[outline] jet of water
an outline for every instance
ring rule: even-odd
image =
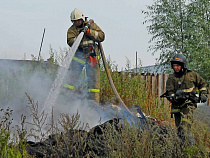
[[[72,59],[74,56],[84,35],[84,31],[83,33],[82,31],[76,39],[69,51],[63,63],[62,62],[62,67],[60,68],[59,69],[55,80],[51,87],[47,98],[41,111],[45,113],[48,117],[49,119],[51,114],[52,109],[55,104],[57,98],[59,94],[60,90],[62,84],[68,69],[72,61]]]

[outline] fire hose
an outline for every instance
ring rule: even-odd
[[[109,71],[105,56],[101,42],[99,42],[99,46],[102,58],[103,63],[105,70],[106,73],[111,87],[114,93],[116,98],[117,98],[121,105],[123,105],[126,110],[132,115],[133,115],[131,111],[129,109],[124,103],[117,91],[115,86],[111,77],[111,75]],[[86,32],[88,27],[84,27],[86,28],[82,31],[85,32]]]
[[[117,91],[112,79],[111,76],[108,66],[105,56],[102,45],[100,42],[99,45],[100,50],[103,63],[105,70],[106,73],[111,87],[114,93],[116,98],[117,98],[121,105],[123,105],[128,112],[133,115],[131,111],[129,109],[124,103]]]

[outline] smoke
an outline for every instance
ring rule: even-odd
[[[36,62],[28,61],[0,60],[0,83],[1,81],[0,90],[0,107],[5,109],[8,107],[13,110],[12,119],[13,117],[13,122],[12,126],[20,125],[21,121],[21,115],[26,116],[26,122],[30,122],[33,123],[33,118],[31,114],[30,108],[31,104],[30,99],[32,99],[35,105],[38,105],[38,112],[40,116],[41,114],[42,110],[52,84],[53,84],[55,78],[52,74],[49,69],[43,68],[40,66],[36,65]],[[71,115],[75,115],[78,112],[80,116],[80,121],[85,124],[88,123],[90,127],[92,127],[98,124],[101,116],[98,115],[98,113],[88,100],[87,100],[80,95],[61,90],[61,95],[60,93],[53,108],[53,117],[56,122],[62,113],[66,113]],[[47,118],[45,125],[49,124],[51,118]],[[28,130],[33,127],[29,124],[26,125]],[[47,113],[51,113],[52,109],[48,109],[49,111],[45,112],[45,117]],[[28,99],[27,94],[29,97]]]
[[[58,125],[58,121],[62,114],[68,114],[71,116],[75,115],[78,113],[80,117],[79,120],[81,125],[88,124],[89,128],[91,128],[110,119],[118,117],[121,118],[125,116],[128,119],[126,120],[135,122],[136,117],[132,115],[122,107],[120,108],[114,108],[110,106],[97,106],[90,100],[85,99],[86,93],[78,94],[69,90],[67,90],[61,87],[57,98],[53,106],[45,109],[45,102],[48,97],[50,90],[55,81],[56,75],[52,73],[52,68],[51,70],[45,62],[43,65],[38,65],[37,62],[27,61],[1,60],[0,61],[0,107],[5,109],[8,107],[14,111],[12,115],[13,121],[12,126],[18,125],[19,127],[21,124],[21,115],[26,116],[25,122],[27,122],[25,128],[29,134],[31,129],[35,129],[39,128],[34,124],[34,118],[33,113],[36,113],[41,125],[42,123],[43,125],[41,133],[33,131],[35,135],[41,136],[43,133],[46,137],[45,133],[51,128],[52,118],[54,123]],[[37,141],[32,137],[28,137],[28,140]],[[42,119],[42,115],[44,119],[46,116],[46,120]],[[42,114],[44,108],[45,110]]]

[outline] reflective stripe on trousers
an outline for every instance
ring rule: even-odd
[[[191,125],[192,122],[190,122],[192,121],[186,118],[181,118],[181,122],[185,122]]]
[[[99,93],[101,91],[98,89],[88,89],[88,92],[92,92]]]
[[[78,57],[73,57],[73,61],[74,60],[82,64],[86,64],[86,62],[81,59],[77,58]]]
[[[63,87],[66,88],[71,89],[75,89],[75,87],[71,85],[67,84],[63,84]],[[88,89],[88,93],[89,92],[99,93],[101,91],[98,89]]]
[[[73,61],[74,60],[82,64],[86,64],[86,62],[81,59],[77,58],[78,57],[73,57]],[[100,59],[100,55],[98,55],[97,58],[98,61]]]
[[[64,88],[75,89],[75,87],[71,85],[67,84],[63,84],[63,86]]]
[[[180,112],[180,109],[171,109],[171,112]]]

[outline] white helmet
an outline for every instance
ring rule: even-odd
[[[80,10],[76,8],[71,12],[71,17],[70,15],[71,21],[82,19],[83,19],[84,22],[85,20],[85,18],[81,10]]]

